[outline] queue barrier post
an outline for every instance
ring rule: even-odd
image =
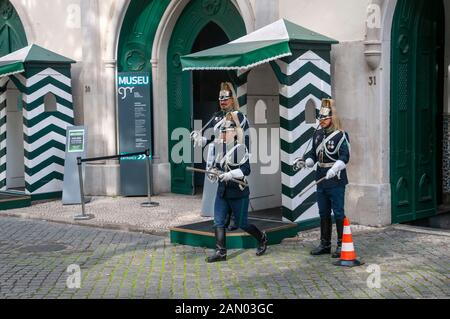
[[[141,207],[147,208],[158,207],[161,205],[157,202],[153,202],[151,197],[152,189],[151,181],[152,179],[152,172],[151,157],[150,150],[146,150],[146,154],[147,170],[147,193],[148,201],[141,204]]]
[[[78,157],[77,160],[78,171],[79,179],[80,194],[81,198],[82,211],[81,215],[78,215],[74,216],[74,220],[78,221],[87,220],[93,219],[95,217],[92,215],[88,215],[86,214],[85,205],[84,185],[83,179],[82,168],[82,164],[83,162],[81,157]]]

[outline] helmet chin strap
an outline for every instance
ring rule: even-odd
[[[331,124],[329,125],[328,126],[323,129],[328,133],[335,131],[335,129],[333,123],[329,123]]]
[[[322,127],[325,131],[330,132],[328,131],[333,131],[334,129],[334,125],[332,121],[330,121],[329,125],[325,127]]]
[[[222,108],[221,107],[222,111],[227,112],[227,113],[232,111],[233,110],[233,106],[229,106],[227,105],[226,107]]]

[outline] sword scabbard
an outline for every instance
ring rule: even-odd
[[[220,176],[220,174],[214,172],[201,169],[199,169],[191,167],[186,167],[187,172],[188,171],[201,173],[216,176]],[[248,184],[242,181],[236,179],[232,179],[231,181],[241,185],[244,187],[248,187]]]

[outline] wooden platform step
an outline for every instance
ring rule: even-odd
[[[2,210],[6,210],[22,208],[31,206],[31,196],[2,192],[0,192],[0,211]]]
[[[171,243],[191,246],[196,247],[215,248],[215,242],[213,224],[212,219],[211,221],[196,223],[173,228],[170,231]],[[276,245],[281,243],[286,238],[290,238],[294,237],[298,234],[299,230],[298,224],[294,223],[254,218],[249,218],[249,223],[256,225],[258,228],[267,233],[269,241],[269,245]],[[232,232],[227,232],[227,249],[243,249],[256,248],[257,243],[255,239],[241,230],[237,230]]]

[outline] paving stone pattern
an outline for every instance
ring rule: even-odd
[[[281,245],[271,246],[265,256],[256,258],[254,250],[231,250],[227,262],[208,265],[204,260],[212,252],[207,249],[171,245],[166,237],[51,223],[47,222],[1,217],[0,222],[0,298],[121,298],[177,298],[203,299],[208,298],[247,298],[251,299],[270,298],[278,299],[319,298],[450,298],[449,276],[450,264],[450,237],[405,231],[392,228],[380,229],[355,228],[354,237],[357,253],[366,264],[361,267],[350,269],[333,266],[330,256],[313,258],[308,253],[317,242],[319,234],[315,231],[301,233],[297,238],[284,241]],[[73,264],[81,266],[81,289],[69,289],[66,282],[70,275],[66,269]],[[366,271],[370,264],[378,264],[381,270],[381,289],[368,288],[367,281],[371,274]],[[59,248],[52,252],[52,247]],[[41,249],[32,250],[36,246]],[[44,251],[49,246],[49,252]]]

